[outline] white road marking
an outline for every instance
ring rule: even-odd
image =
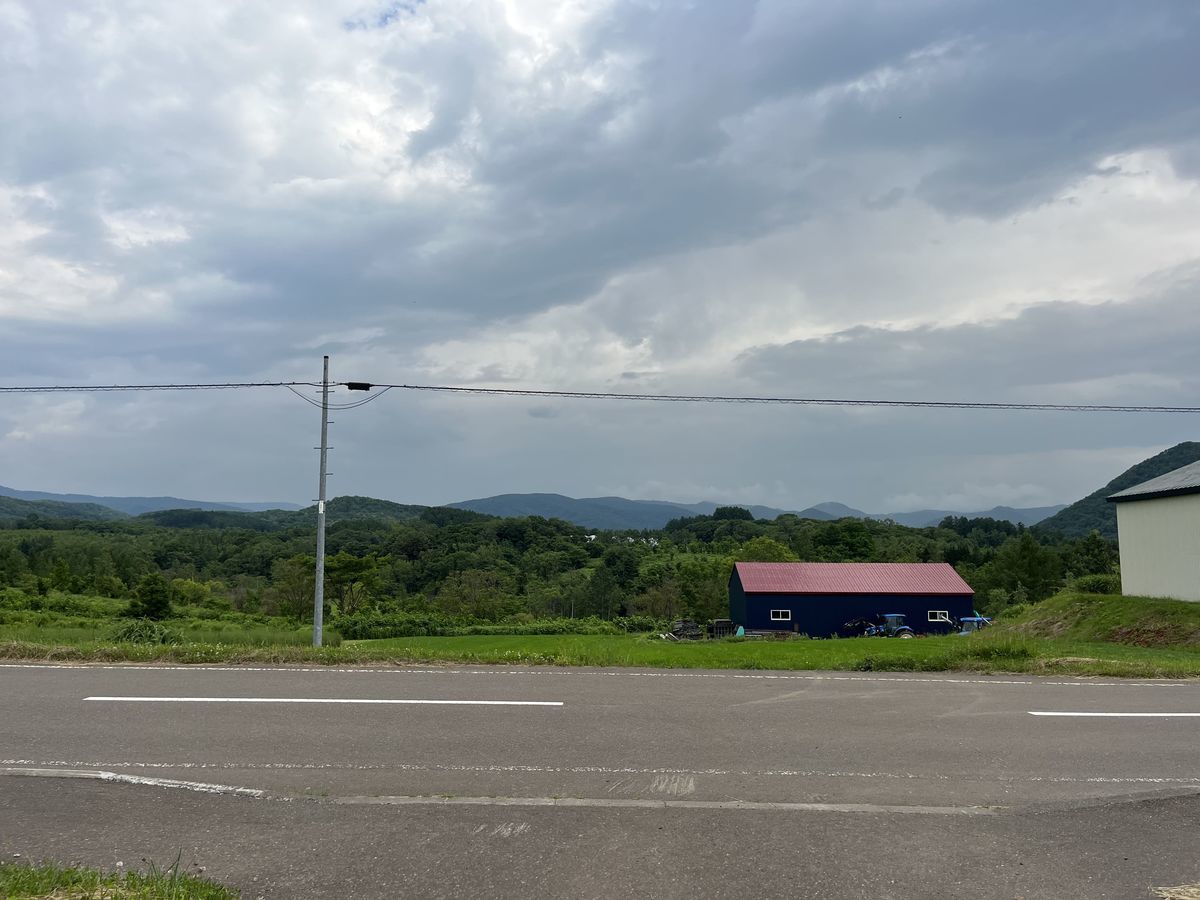
[[[995,816],[1006,807],[969,806],[965,807],[836,803],[680,800],[664,799],[537,797],[364,796],[330,798],[330,802],[341,805],[533,806],[563,808],[612,808],[810,812],[855,813],[899,813],[903,814]]]
[[[6,768],[6,773],[14,776],[88,779],[194,791],[204,793],[232,794],[255,797],[266,797],[266,791],[250,788],[216,784],[122,774],[106,771],[77,769],[32,768]]]
[[[1075,711],[1029,711],[1029,715],[1041,717],[1072,717],[1095,718],[1200,718],[1200,712],[1097,712]]]
[[[444,772],[486,774],[556,774],[632,776],[727,777],[830,778],[953,781],[978,777],[978,773],[967,774],[785,769],[761,770],[618,767],[591,765],[564,766],[423,764],[394,762],[373,764],[338,763],[238,762],[208,762],[178,761],[172,762],[0,759],[0,766],[83,769],[197,770],[346,771]],[[1005,774],[993,775],[994,780],[1004,783],[1028,782],[1078,784],[1127,784],[1200,785],[1200,773],[1192,777],[1130,776],[1018,776]],[[609,790],[616,790],[629,785],[619,781]]]
[[[371,699],[349,698],[255,698],[233,697],[151,697],[129,696],[92,696],[83,698],[88,701],[154,703],[221,703],[244,704],[354,704],[381,705],[429,705],[559,707],[564,705],[562,701],[490,700],[428,699]]]
[[[961,684],[1003,686],[1139,687],[1197,687],[1197,680],[1149,681],[1142,680],[1096,681],[1083,678],[1072,681],[1053,681],[1028,679],[960,678],[896,675],[850,675],[787,673],[776,674],[708,671],[660,672],[578,669],[514,669],[499,664],[493,669],[467,669],[451,667],[419,668],[401,666],[348,668],[344,667],[253,666],[159,665],[114,665],[35,663],[0,663],[0,668],[69,670],[83,672],[96,670],[169,672],[235,672],[407,675],[502,676],[542,676],[729,679],[876,682],[908,684]]]
[[[981,806],[953,807],[787,802],[726,801],[540,797],[459,797],[419,796],[357,796],[311,799],[343,805],[408,805],[543,806],[563,808],[589,807],[705,810],[790,811],[858,813],[893,813],[953,815],[994,815],[1005,808]],[[87,779],[173,789],[181,789],[214,794],[230,794],[277,800],[291,799],[255,789],[207,783],[127,775],[101,770],[21,768],[7,768],[4,773],[16,776]],[[529,830],[527,823],[507,823],[494,829],[491,836],[511,837]]]

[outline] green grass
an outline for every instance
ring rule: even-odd
[[[435,661],[683,668],[795,670],[1048,672],[1156,677],[1200,677],[1200,652],[1193,650],[1159,650],[1091,642],[1031,638],[998,630],[969,637],[948,636],[906,640],[879,638],[828,640],[668,642],[644,636],[505,636],[429,637],[347,642],[350,651],[391,654],[395,658],[416,661]]]
[[[266,626],[244,626],[207,622],[188,624],[166,619],[162,624],[177,635],[181,643],[260,647],[296,646],[305,647],[311,644],[311,627],[277,628]],[[87,624],[38,626],[25,624],[0,625],[0,642],[14,642],[76,646],[112,644],[111,634],[123,620],[95,620]],[[333,629],[325,629],[326,644],[336,645],[341,643],[341,637]]]
[[[1024,635],[1126,644],[1145,647],[1188,647],[1200,649],[1200,603],[1137,597],[1085,594],[1065,590],[1045,601],[1030,607],[1004,623],[1007,629]]]
[[[668,668],[878,671],[953,671],[1142,677],[1200,677],[1200,604],[1068,593],[1015,613],[1011,620],[969,637],[949,636],[907,640],[876,638],[826,640],[666,642],[652,635],[481,635],[340,641],[334,634],[328,646],[312,649],[308,630],[232,623],[165,623],[179,631],[180,642],[172,644],[117,644],[108,635],[112,622],[97,622],[96,627],[0,625],[0,658],[87,662],[254,663],[302,663],[324,665],[451,662],[456,663]]]
[[[179,871],[178,864],[165,871],[152,866],[147,872],[108,872],[87,868],[71,868],[48,863],[33,865],[0,862],[0,894],[10,900],[31,900],[37,898],[60,900],[179,900],[236,900],[239,894],[210,881]]]
[[[261,664],[303,663],[325,665],[393,663],[453,663],[720,669],[888,671],[966,671],[1180,678],[1200,676],[1200,651],[1189,649],[1154,649],[1102,643],[1024,637],[998,631],[967,637],[933,637],[907,641],[879,638],[814,641],[695,642],[671,643],[643,636],[569,635],[430,637],[348,642],[338,647],[260,646],[190,643],[172,645],[56,644],[11,641],[0,645],[0,658],[53,661]]]

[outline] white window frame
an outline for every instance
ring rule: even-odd
[[[789,609],[772,609],[770,612],[770,618],[772,622],[790,622],[792,619],[792,611]]]
[[[951,623],[951,619],[948,610],[927,610],[927,622]]]

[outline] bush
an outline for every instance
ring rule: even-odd
[[[134,598],[130,603],[127,614],[131,617],[157,620],[168,618],[171,614],[170,587],[164,577],[155,573],[144,576],[136,588]]]
[[[1083,593],[1096,594],[1117,595],[1121,593],[1121,587],[1120,576],[1116,574],[1093,574],[1078,577],[1073,580],[1070,585],[1073,590]]]
[[[140,619],[127,622],[115,628],[110,634],[110,639],[119,643],[154,644],[162,645],[180,643],[180,637],[175,631],[149,619]]]
[[[619,635],[623,631],[616,623],[593,617],[573,619],[559,618],[526,622],[514,621],[498,624],[467,618],[454,618],[435,613],[391,613],[366,612],[338,618],[332,622],[345,638],[353,640],[429,636],[591,634]],[[647,617],[634,617],[639,624],[641,619],[651,623],[657,622]]]

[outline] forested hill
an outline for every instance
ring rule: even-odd
[[[137,521],[143,521],[170,528],[241,528],[257,531],[269,531],[288,528],[311,527],[316,524],[316,505],[295,511],[269,510],[258,512],[246,512],[219,510],[180,509],[150,512],[137,517]],[[327,501],[326,518],[328,524],[357,520],[373,520],[381,522],[405,522],[419,519],[428,507],[402,504],[362,496],[343,496]]]
[[[1041,532],[1055,532],[1070,537],[1081,537],[1095,530],[1112,541],[1117,538],[1116,512],[1114,504],[1108,503],[1106,498],[1114,493],[1200,460],[1200,442],[1182,442],[1133,466],[1093,493],[1039,523],[1036,527]]]
[[[603,530],[653,530],[662,528],[673,519],[690,516],[710,514],[718,507],[712,503],[684,504],[665,501],[632,500],[620,497],[574,498],[552,493],[530,493],[526,494],[506,494],[449,504],[449,508],[462,509],[500,517],[517,517],[534,516],[557,519],[588,528]],[[784,511],[765,507],[749,507],[755,518],[773,519]]]
[[[43,491],[21,490],[0,485],[0,496],[35,502],[52,501],[57,503],[98,505],[129,515],[139,515],[143,513],[163,510],[194,509],[236,511],[258,511],[272,509],[297,510],[300,506],[290,503],[256,503],[200,501],[168,496],[100,496],[84,494],[63,494]]]
[[[574,498],[554,493],[525,493],[500,495],[448,504],[450,508],[465,509],[500,517],[536,516],[559,519],[590,529],[607,530],[655,530],[665,527],[672,519],[698,515],[711,515],[719,506],[714,502],[680,503],[670,501],[634,500],[620,497]],[[947,517],[990,518],[1029,526],[1059,511],[1063,506],[1022,509],[996,507],[990,510],[969,512],[930,509],[899,513],[870,513],[835,502],[823,502],[798,511],[755,505],[738,504],[741,508],[748,509],[755,519],[773,520],[782,515],[795,515],[801,518],[822,521],[833,521],[844,518],[890,520],[913,527],[933,527]]]
[[[0,523],[10,524],[15,521],[35,517],[54,519],[75,519],[85,521],[100,521],[126,518],[125,514],[102,505],[86,503],[69,503],[46,500],[22,500],[0,495]]]

